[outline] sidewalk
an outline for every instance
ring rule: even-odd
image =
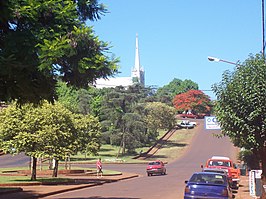
[[[249,176],[241,176],[240,181],[240,185],[238,191],[237,189],[236,199],[254,199],[254,198],[250,196],[249,189]]]
[[[6,193],[0,192],[0,199],[5,199],[9,198],[16,199],[30,199],[48,196],[51,195],[64,192],[93,186],[101,185],[105,183],[115,182],[121,180],[129,179],[131,178],[138,177],[138,175],[137,174],[127,173],[122,173],[121,175],[105,176],[98,178],[95,176],[64,176],[66,177],[75,179],[75,183],[66,185],[62,184],[63,185],[38,185],[24,186],[23,184],[19,185],[13,186],[12,187],[13,188],[17,187],[19,189]],[[5,186],[7,187],[11,187],[12,186]],[[3,187],[2,184],[1,187]],[[63,176],[58,176],[61,177]]]

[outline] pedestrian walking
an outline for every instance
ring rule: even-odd
[[[99,178],[99,174],[100,174],[102,178],[103,173],[102,169],[102,165],[101,158],[99,158],[96,164],[97,170],[97,178]]]

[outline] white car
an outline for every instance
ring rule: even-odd
[[[184,120],[182,121],[178,124],[176,125],[182,128],[185,128],[190,129],[195,127],[195,124],[191,122],[188,120]]]

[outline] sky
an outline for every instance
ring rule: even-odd
[[[200,89],[212,99],[215,99],[215,94],[211,90],[212,85],[221,81],[223,72],[226,70],[234,71],[235,67],[234,65],[222,62],[211,62],[206,58],[209,56],[232,62],[243,62],[248,58],[250,54],[254,55],[261,52],[262,48],[262,6],[261,0],[154,0],[99,0],[99,3],[106,4],[108,12],[99,20],[95,22],[88,22],[87,25],[93,27],[95,34],[99,36],[100,40],[108,42],[111,47],[110,52],[120,59],[119,65],[121,73],[116,76],[123,77],[130,77],[132,68],[134,67],[135,55],[135,44],[136,34],[138,34],[139,45],[140,63],[145,71],[145,86],[161,87],[168,84],[175,78],[183,80],[188,79],[193,81],[198,84]]]

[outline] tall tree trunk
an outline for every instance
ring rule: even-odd
[[[68,157],[65,157],[65,168],[67,171],[68,167]]]
[[[34,181],[36,180],[36,176],[37,164],[37,158],[36,157],[32,157],[32,161],[31,176],[31,180]]]
[[[53,170],[53,176],[51,177],[57,177],[58,173],[58,162],[59,162],[56,158],[55,160],[55,164]]]
[[[123,134],[122,142],[123,140],[122,145],[123,143],[122,148],[122,154],[124,155],[126,150],[125,147],[126,147],[125,144],[125,131]]]
[[[53,168],[53,160],[50,156],[49,158],[49,167],[48,165],[49,170],[52,170]]]
[[[123,139],[122,139],[120,143],[120,144],[116,158],[117,160],[120,154],[120,151],[122,147]]]
[[[71,169],[70,162],[70,156],[67,156],[65,159],[65,168],[66,170],[70,170]]]

